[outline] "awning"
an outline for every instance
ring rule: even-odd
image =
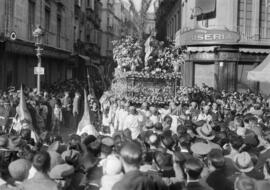
[[[270,53],[263,61],[263,62],[254,69],[253,70],[248,72],[247,79],[249,80],[263,82],[268,82],[270,83]]]
[[[246,53],[255,53],[259,54],[257,53],[262,54],[269,54],[270,53],[270,49],[266,49],[252,48],[239,48],[239,52]]]
[[[187,52],[192,52],[190,53],[197,52],[214,52],[215,50],[218,46],[208,46],[206,47],[187,47]]]

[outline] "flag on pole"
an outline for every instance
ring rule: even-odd
[[[25,100],[23,91],[23,87],[21,85],[20,96],[19,111],[19,115],[20,121],[25,121],[32,124],[32,120],[29,110],[28,111],[27,106]]]
[[[98,133],[94,126],[91,123],[90,115],[89,111],[89,107],[88,103],[86,90],[84,88],[84,113],[82,118],[78,125],[77,132],[76,134],[78,135],[82,135],[84,133],[88,133],[86,134],[90,135],[98,136]]]

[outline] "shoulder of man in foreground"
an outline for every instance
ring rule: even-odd
[[[152,175],[149,173],[145,172],[135,171],[136,172],[129,173],[124,176],[122,180],[116,183],[112,188],[112,190],[142,190],[147,189],[167,190],[168,188],[163,181],[162,178],[156,175]]]

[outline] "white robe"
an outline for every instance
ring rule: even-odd
[[[125,120],[128,115],[128,112],[126,110],[122,109],[121,109],[119,110],[118,111],[116,117],[118,118],[116,118],[118,125],[118,130],[121,131],[124,129],[124,124]]]
[[[123,130],[128,129],[126,128],[130,129],[131,133],[132,139],[136,139],[139,135],[141,131],[140,128],[140,120],[138,116],[139,115],[135,115],[129,114],[126,118],[124,122],[124,126]]]

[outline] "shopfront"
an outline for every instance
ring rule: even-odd
[[[241,44],[239,43],[240,37],[238,33],[226,30],[195,29],[195,30],[186,31],[181,33],[177,32],[176,45],[186,52],[185,63],[183,67],[184,76],[183,83],[188,86],[195,86],[193,85],[201,86],[205,84],[216,89],[224,89],[228,91],[245,90],[249,88],[255,91],[258,91],[259,86],[257,82],[247,81],[247,72],[256,67],[267,55],[266,49]]]

